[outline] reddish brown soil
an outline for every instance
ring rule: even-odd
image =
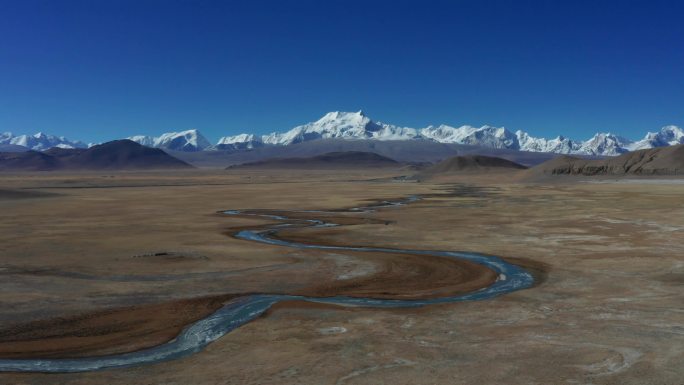
[[[231,299],[242,294],[234,294],[181,300],[158,304],[127,307],[63,318],[43,320],[15,326],[0,330],[0,358],[61,358],[93,356],[129,352],[161,344],[174,338],[185,326],[209,315]],[[496,274],[486,267],[473,263],[456,259],[430,256],[396,253],[350,252],[343,252],[371,263],[373,267],[371,271],[349,279],[341,279],[314,285],[291,294],[321,297],[340,295],[389,299],[421,299],[456,295],[476,290],[492,284],[496,279]],[[347,216],[339,214],[329,215],[323,214],[319,219],[343,225],[366,224],[387,224],[383,220],[358,217],[357,213]],[[325,241],[314,236],[297,234],[297,227],[308,227],[311,223],[302,221],[301,226],[295,225],[286,232],[288,240],[304,243],[325,244]],[[249,213],[267,214],[310,219],[313,213],[296,213],[254,210]],[[267,228],[271,225],[260,225],[251,229]],[[228,234],[233,234],[238,230],[234,228]]]
[[[171,302],[127,307],[68,317],[36,321],[7,328],[0,331],[0,358],[57,358],[80,357],[113,354],[133,351],[167,342],[176,336],[187,325],[211,314],[235,296],[226,295],[180,300]]]

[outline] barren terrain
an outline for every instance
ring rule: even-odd
[[[621,183],[526,184],[507,182],[495,175],[419,183],[395,181],[397,170],[285,172],[199,171],[96,174],[31,173],[1,176],[0,205],[0,286],[0,357],[61,357],[129,351],[170,339],[186,324],[203,316],[240,293],[266,293],[432,295],[440,288],[467,289],[445,280],[469,269],[419,257],[292,249],[242,241],[229,236],[235,229],[265,224],[264,219],[222,216],[216,212],[229,209],[333,210],[364,205],[374,201],[419,194],[426,198],[404,207],[382,209],[341,227],[293,229],[279,234],[290,239],[331,244],[379,246],[396,248],[470,251],[501,256],[534,272],[537,286],[491,300],[408,309],[358,309],[293,302],[276,304],[265,316],[234,331],[188,358],[131,368],[72,374],[0,373],[0,383],[16,384],[270,384],[375,384],[496,383],[519,384],[679,384],[684,373],[684,314],[681,308],[684,279],[684,186],[670,181]],[[471,289],[491,281],[483,271]]]

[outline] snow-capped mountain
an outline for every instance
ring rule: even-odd
[[[190,152],[195,151],[200,151],[212,148],[211,144],[197,129],[185,130],[187,131],[165,133],[158,137],[145,136],[143,135],[132,136],[127,138],[145,146],[180,151],[186,151]]]
[[[578,141],[562,136],[551,139],[534,137],[523,131],[512,132],[503,127],[484,126],[476,127],[467,125],[456,127],[446,125],[430,126],[419,129],[404,127],[373,121],[360,111],[356,112],[330,112],[317,121],[296,127],[284,133],[273,133],[259,137],[251,134],[244,134],[222,138],[216,148],[221,149],[233,149],[254,148],[265,145],[281,146],[313,140],[328,138],[386,140],[427,140],[443,143],[451,143],[512,150],[600,156],[615,156],[636,149],[649,148],[684,143],[684,130],[675,126],[668,126],[655,133],[650,133],[642,140],[636,142],[620,136],[609,133],[598,133],[586,141]]]
[[[256,136],[253,134],[241,134],[234,136],[228,136],[220,138],[215,147],[220,150],[230,150],[251,149],[255,148],[262,147],[264,144],[261,138]]]
[[[296,127],[284,133],[272,133],[261,138],[264,144],[279,145],[288,145],[311,140],[332,138],[355,139],[398,140],[418,138],[417,130],[408,128],[404,128],[382,123],[375,122],[368,118],[362,111],[354,112],[337,112],[329,112],[317,121]]]
[[[151,136],[143,135],[135,135],[137,136],[133,136],[126,138],[128,139],[138,143],[144,146],[151,147],[155,147],[155,142],[156,138]]]
[[[521,151],[538,152],[547,152],[565,154],[570,154],[577,153],[583,143],[574,141],[571,139],[559,136],[554,139],[549,139],[533,137],[523,131],[519,130],[515,132],[519,143],[519,148]]]
[[[46,134],[40,132],[33,135],[20,135],[16,136],[9,132],[0,133],[0,144],[7,144],[21,146],[32,150],[39,151],[46,150],[53,147],[68,148],[86,148],[89,146],[80,141],[72,141],[64,137],[60,137]]]
[[[629,147],[632,145],[633,141],[610,133],[597,133],[590,139],[582,143],[579,149],[578,153],[582,154],[593,155],[616,156],[629,151]]]
[[[635,142],[631,145],[631,150],[645,149],[680,144],[684,144],[684,130],[678,126],[669,125],[664,127],[658,132],[649,132],[642,140]]]
[[[581,144],[562,137],[550,140],[539,138],[534,138],[522,131],[513,133],[503,127],[495,127],[486,125],[481,127],[475,127],[467,125],[456,127],[446,125],[430,126],[419,129],[398,126],[380,122],[374,122],[361,111],[356,112],[330,112],[317,121],[296,127],[284,133],[273,133],[259,137],[247,134],[221,138],[217,146],[218,149],[229,149],[252,148],[264,145],[288,145],[318,139],[331,138],[384,140],[427,140],[443,143],[455,143],[494,148],[541,152],[575,153],[579,149]]]
[[[244,134],[222,137],[214,146],[196,129],[179,132],[166,133],[157,137],[140,135],[127,138],[146,146],[181,151],[228,150],[232,151],[253,149],[266,146],[285,146],[320,139],[371,140],[387,141],[392,140],[418,140],[469,145],[491,148],[538,152],[600,156],[615,156],[630,151],[679,144],[684,144],[684,130],[676,126],[666,126],[657,132],[649,132],[643,139],[635,141],[609,133],[598,133],[586,141],[578,141],[562,136],[551,139],[534,137],[523,131],[519,130],[514,133],[503,127],[486,126],[478,127],[466,125],[455,127],[447,125],[429,126],[417,129],[373,121],[361,111],[355,112],[343,112],[337,111],[328,113],[316,121],[301,125],[284,132],[275,132],[265,135]],[[0,144],[17,145],[36,150],[44,150],[52,147],[75,148],[83,148],[88,147],[85,143],[64,138],[40,133],[33,135],[15,135],[7,133],[0,133]]]
[[[422,137],[442,143],[454,143],[472,145],[494,148],[500,148],[519,149],[519,143],[517,137],[508,130],[502,127],[483,126],[478,128],[466,125],[457,128],[445,125],[441,125],[437,127],[429,126],[419,131]]]
[[[168,149],[180,151],[201,151],[211,146],[210,142],[196,129],[187,130],[187,131],[167,133],[158,137],[155,142],[156,147],[166,148]]]
[[[329,112],[317,121],[298,126],[284,133],[275,132],[259,137],[252,134],[243,134],[221,138],[216,145],[217,149],[231,149],[254,148],[266,145],[283,146],[318,139],[329,139],[333,138],[352,139],[397,140],[420,139],[420,135],[416,129],[396,126],[379,122],[375,122],[368,118],[362,111],[354,112],[337,112]]]
[[[333,138],[350,139],[385,140],[428,140],[443,143],[455,143],[498,148],[518,149],[519,145],[517,136],[503,127],[482,126],[478,128],[470,126],[452,127],[447,125],[431,126],[420,129],[405,127],[379,122],[374,122],[361,111],[355,112],[341,112],[337,111],[328,113],[318,120],[304,125],[298,126],[284,133],[273,133],[259,137],[249,134],[244,134],[221,138],[216,148],[226,149],[254,148],[265,145],[283,146],[312,140]]]
[[[527,133],[519,130],[515,133],[520,145],[519,149],[523,151],[536,152],[544,152],[564,154],[575,154],[601,156],[615,156],[623,153],[629,151],[628,147],[633,142],[625,138],[608,133],[597,133],[591,139],[584,141],[575,141],[571,139],[560,136],[554,139],[536,138],[531,136]]]

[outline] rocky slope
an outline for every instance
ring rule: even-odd
[[[601,175],[615,176],[632,175],[684,175],[684,144],[671,146],[633,151],[616,157],[603,159],[589,160],[566,155],[558,157],[534,167],[529,171],[531,176],[574,175],[592,176]]]

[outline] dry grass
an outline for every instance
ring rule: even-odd
[[[357,383],[429,384],[494,383],[521,384],[591,383],[596,384],[678,384],[684,374],[684,324],[681,309],[684,274],[684,206],[682,184],[613,183],[548,185],[515,183],[498,177],[465,177],[442,182],[478,183],[486,189],[454,189],[449,196],[433,196],[404,208],[383,210],[371,216],[391,222],[388,226],[371,223],[335,228],[297,230],[297,237],[315,236],[321,242],[423,249],[474,251],[502,256],[535,269],[542,280],[538,286],[493,300],[401,310],[359,309],[281,304],[268,315],[225,336],[197,355],[180,360],[130,369],[64,375],[2,374],[0,383],[145,384],[194,383],[212,384]],[[382,182],[388,174],[338,173],[295,175],[220,173],[176,175],[55,175],[4,177],[3,188],[50,186],[36,191],[61,194],[57,196],[0,200],[3,219],[0,223],[2,324],[9,325],[129,306],[166,303],[175,300],[251,291],[294,292],[377,269],[378,263],[363,256],[334,252],[291,250],[230,239],[223,234],[230,228],[263,224],[264,220],[215,216],[220,209],[332,209],[357,205],[364,200],[446,192],[448,185]],[[118,184],[138,187],[114,188],[63,188]],[[134,257],[158,252],[171,252],[166,256]],[[159,184],[188,184],[174,187]]]

